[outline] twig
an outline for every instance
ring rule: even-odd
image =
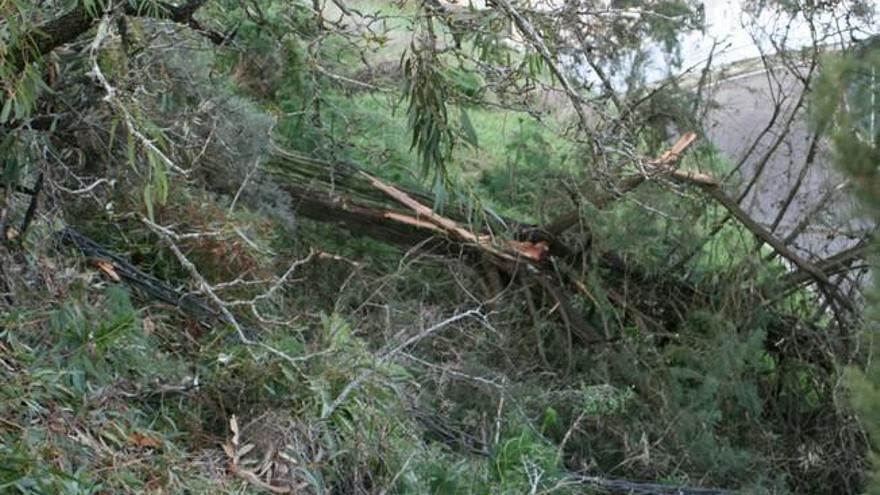
[[[401,467],[387,485],[387,486],[380,491],[378,495],[387,495],[389,488],[393,489],[397,483],[398,479],[405,473],[414,457],[417,455],[418,451],[414,450],[407,458],[403,465]]]
[[[456,314],[422,331],[406,340],[392,349],[379,355],[375,362],[375,366],[365,370],[357,377],[346,385],[333,402],[323,410],[321,417],[322,421],[328,419],[347,399],[350,394],[362,385],[364,381],[374,374],[376,366],[383,364],[406,348],[463,319],[473,317],[483,320],[485,318],[479,308],[475,308],[464,312]]]
[[[223,319],[235,329],[242,343],[248,345],[254,345],[256,342],[247,337],[243,329],[234,316],[227,308],[227,305],[216,294],[211,286],[191,261],[187,258],[174,241],[172,237],[167,229],[156,224],[144,217],[142,221],[145,225],[164,240],[175,256],[184,268],[197,283],[202,292],[211,300],[222,315]]]
[[[299,267],[310,262],[321,253],[312,249],[305,258],[299,259],[293,262],[282,276],[265,292],[256,296],[249,300],[241,301],[233,301],[224,303],[229,306],[248,305],[254,306],[258,302],[272,297],[284,284],[296,270]]]
[[[111,183],[107,178],[101,178],[96,180],[91,184],[82,188],[74,190],[66,188],[57,184],[53,186],[64,192],[70,194],[74,195],[83,194],[87,193],[91,191],[99,185],[106,183]]]
[[[687,149],[698,139],[696,133],[688,132],[681,137],[673,146],[656,159],[644,161],[645,172],[622,180],[610,193],[593,201],[593,206],[597,209],[603,209],[613,202],[639,186],[654,175],[670,175],[676,179],[701,185],[712,185],[716,182],[709,176],[695,172],[681,171],[675,167]],[[554,236],[558,236],[579,223],[581,213],[577,210],[573,210],[560,216],[548,223],[544,230]]]
[[[44,177],[42,172],[40,172],[37,177],[31,196],[31,199],[20,228],[18,234],[22,240],[35,214],[38,204],[39,193],[41,192],[43,184]]]
[[[813,264],[800,256],[786,246],[784,242],[775,236],[768,230],[762,226],[743,210],[735,199],[727,195],[720,187],[700,185],[701,189],[725,208],[732,217],[737,219],[743,226],[760,240],[768,245],[781,256],[791,262],[803,272],[807,274],[819,284],[820,289],[846,309],[850,311],[855,310],[851,301],[839,294],[836,288],[830,281],[826,275]]]
[[[393,89],[382,87],[336,74],[330,72],[320,65],[315,65],[316,72],[336,81],[369,90],[387,93],[394,93]]]
[[[587,411],[582,411],[576,419],[574,420],[562,439],[557,448],[557,463],[562,463],[564,452],[565,447],[570,439],[574,433],[578,428],[586,415],[587,415]]]
[[[402,352],[401,355],[404,359],[410,360],[429,368],[437,370],[443,374],[447,374],[453,377],[472,381],[503,391],[504,389],[504,385],[484,377],[477,376],[464,373],[454,370],[448,367],[441,366],[424,360],[406,352]]]
[[[531,43],[550,68],[554,75],[559,81],[572,104],[578,116],[581,129],[585,132],[590,132],[589,120],[582,106],[583,100],[573,87],[564,73],[559,67],[554,58],[548,49],[543,39],[531,23],[506,0],[494,0],[494,3],[504,11],[504,14],[511,19],[519,30],[529,39]]]
[[[242,344],[250,346],[257,346],[285,360],[290,364],[296,367],[299,363],[330,352],[330,348],[303,356],[294,357],[282,351],[262,342],[255,341],[248,337],[243,328],[235,317],[228,309],[228,304],[221,299],[191,261],[186,257],[174,241],[173,232],[152,222],[143,216],[141,221],[164,240],[180,263],[196,281],[199,287],[215,305],[222,316],[223,320],[234,328]]]
[[[817,269],[829,276],[833,275],[839,271],[844,271],[852,263],[867,256],[870,246],[869,241],[863,240],[854,246],[839,252],[814,264]],[[812,278],[811,274],[802,270],[788,273],[782,277],[779,281],[783,287],[790,288],[804,283],[808,281]]]
[[[108,35],[111,16],[105,14],[98,26],[96,35],[89,47],[89,57],[91,64],[90,75],[101,85],[105,92],[104,100],[111,104],[122,116],[127,129],[144,147],[160,159],[168,168],[186,176],[188,172],[177,165],[135,126],[133,117],[128,110],[119,100],[116,95],[116,90],[110,83],[101,70],[98,61],[98,53],[105,39]]]
[[[258,157],[251,168],[247,173],[236,193],[229,207],[227,212],[227,216],[231,216],[240,197],[242,193],[251,179],[256,173],[259,169],[260,162],[260,158]]]

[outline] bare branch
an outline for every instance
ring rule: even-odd
[[[325,421],[347,400],[348,396],[358,388],[371,376],[375,373],[376,367],[386,362],[405,349],[451,325],[467,318],[474,317],[484,322],[485,317],[479,308],[474,308],[464,312],[456,314],[425,329],[389,350],[380,354],[375,361],[375,366],[365,370],[356,378],[347,384],[332,403],[323,410],[321,417]]]

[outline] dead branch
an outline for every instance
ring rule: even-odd
[[[255,332],[241,324],[229,309],[230,304],[219,297],[214,289],[196,267],[185,255],[175,242],[177,238],[175,233],[164,227],[156,224],[146,218],[141,218],[142,222],[151,230],[164,240],[179,262],[197,283],[200,289],[216,307],[222,321],[233,327],[242,345],[259,347],[284,360],[295,367],[301,362],[332,351],[332,349],[328,349],[314,353],[301,356],[293,356],[270,345],[255,339],[249,336]],[[286,276],[301,263],[295,262],[291,267]],[[316,253],[312,252],[306,260],[310,260]]]
[[[858,260],[863,259],[868,255],[870,249],[870,245],[868,241],[864,240],[852,247],[839,252],[825,259],[818,261],[813,265],[827,277],[849,270],[851,265]],[[813,279],[811,274],[802,270],[792,272],[788,273],[781,278],[780,282],[786,289],[795,287],[808,282]]]
[[[86,257],[108,263],[114,272],[126,283],[138,289],[148,296],[176,307],[184,313],[197,319],[206,324],[210,322],[219,322],[221,318],[218,312],[205,301],[192,295],[184,293],[173,288],[164,282],[138,269],[123,257],[109,250],[72,227],[66,226],[55,235],[62,241],[73,246]]]
[[[22,42],[10,46],[5,52],[9,54],[6,62],[13,72],[18,72],[38,57],[46,54],[58,47],[71,42],[91,29],[99,18],[89,12],[86,2],[80,2],[73,8],[43,23],[21,36]],[[225,43],[230,36],[203,29],[201,25],[193,18],[195,12],[205,4],[208,0],[191,0],[179,6],[164,2],[160,2],[157,9],[148,9],[138,8],[134,3],[124,2],[124,14],[134,16],[153,16],[157,18],[187,25],[199,33],[206,36],[215,44]]]
[[[823,271],[793,251],[782,241],[761,225],[742,209],[737,201],[725,193],[713,178],[705,174],[681,170],[674,168],[683,153],[696,139],[696,134],[690,133],[683,135],[676,144],[657,159],[646,163],[648,171],[658,175],[665,175],[677,181],[695,185],[720,204],[749,231],[762,242],[768,245],[777,253],[794,264],[802,273],[807,275],[819,284],[822,290],[844,308],[850,311],[854,310],[851,301],[842,296]],[[577,212],[568,214],[553,222],[546,228],[552,234],[558,234],[574,225],[579,218]],[[624,181],[619,191],[613,197],[597,202],[602,208],[612,200],[633,189],[650,177],[649,173]]]
[[[668,150],[655,160],[645,160],[645,172],[624,179],[607,194],[592,201],[593,207],[599,210],[605,209],[613,202],[635,189],[647,180],[657,176],[670,175],[677,179],[697,184],[708,185],[716,184],[710,176],[696,172],[682,171],[675,167],[684,153],[697,139],[696,133],[690,132],[685,134]],[[580,210],[572,210],[558,217],[546,225],[545,229],[551,236],[558,236],[578,224],[580,220]]]
[[[749,214],[742,209],[737,201],[725,193],[720,187],[713,185],[705,185],[696,183],[706,194],[724,207],[732,217],[737,219],[743,227],[749,231],[762,242],[768,245],[778,254],[791,262],[801,271],[818,283],[821,290],[847,310],[851,311],[855,310],[850,300],[842,296],[823,271],[787,247],[783,241],[778,238],[752,218]]]
[[[375,364],[376,368],[394,357],[400,352],[449,326],[465,319],[474,318],[484,323],[486,318],[480,308],[474,308],[458,313],[423,330],[394,347],[378,354]],[[375,366],[365,370],[353,380],[347,384],[335,399],[324,410],[321,415],[322,421],[330,418],[335,412],[347,399],[349,395],[357,389],[376,371]]]

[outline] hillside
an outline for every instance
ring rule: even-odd
[[[701,25],[698,1],[626,2],[626,8],[586,0],[550,7],[500,0],[483,10],[428,1],[50,1],[12,0],[0,5],[0,493],[264,493],[347,494],[426,493],[851,494],[869,491],[876,432],[877,365],[872,361],[873,299],[865,293],[871,233],[838,225],[835,234],[850,240],[844,249],[816,255],[770,219],[753,216],[747,196],[762,167],[721,152],[708,125],[713,111],[710,70],[648,85],[639,57],[649,43],[675,53],[678,36]],[[771,144],[802,120],[870,210],[875,192],[872,89],[859,77],[877,61],[873,50],[826,55],[782,50],[772,63],[793,78],[805,62],[826,68],[800,81],[808,90],[782,95],[763,134],[741,137]],[[768,200],[789,221],[788,188]],[[829,217],[826,200],[791,221]],[[874,13],[851,8],[850,22],[873,22]],[[613,91],[611,81],[626,81],[624,91]]]

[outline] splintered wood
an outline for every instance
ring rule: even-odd
[[[365,177],[373,187],[412,211],[414,215],[385,210],[382,215],[385,219],[418,228],[444,234],[461,242],[472,245],[489,254],[511,261],[524,258],[535,261],[543,260],[549,252],[549,245],[546,241],[533,242],[495,239],[491,236],[474,233],[453,220],[434,212],[431,208],[421,203],[405,192],[362,171],[361,175]],[[713,178],[699,172],[679,170],[677,166],[683,154],[697,139],[697,133],[690,132],[685,134],[668,150],[656,159],[645,162],[647,175],[665,175],[675,179],[704,186],[713,186],[717,184]],[[627,189],[632,189],[647,177],[641,176],[631,183]],[[551,229],[550,232],[566,229]],[[567,227],[570,221],[564,221]]]
[[[649,162],[650,165],[661,167],[667,167],[674,166],[679,160],[681,156],[697,139],[697,134],[693,132],[688,132],[681,137],[670,149],[666,151],[658,158]]]
[[[697,134],[693,132],[688,132],[681,137],[670,149],[665,152],[658,158],[647,163],[649,169],[663,175],[668,175],[673,178],[683,181],[705,186],[716,186],[717,182],[709,175],[693,171],[686,171],[678,169],[677,166],[683,153],[697,140]]]
[[[548,243],[541,241],[536,243],[510,240],[499,240],[497,246],[492,236],[486,235],[479,235],[463,227],[458,223],[433,211],[430,207],[422,204],[403,191],[364,172],[360,173],[368,179],[371,185],[414,212],[415,216],[389,211],[383,213],[384,218],[419,228],[433,231],[447,235],[464,243],[473,245],[487,253],[509,261],[525,258],[535,261],[539,261],[545,258],[549,250]]]

